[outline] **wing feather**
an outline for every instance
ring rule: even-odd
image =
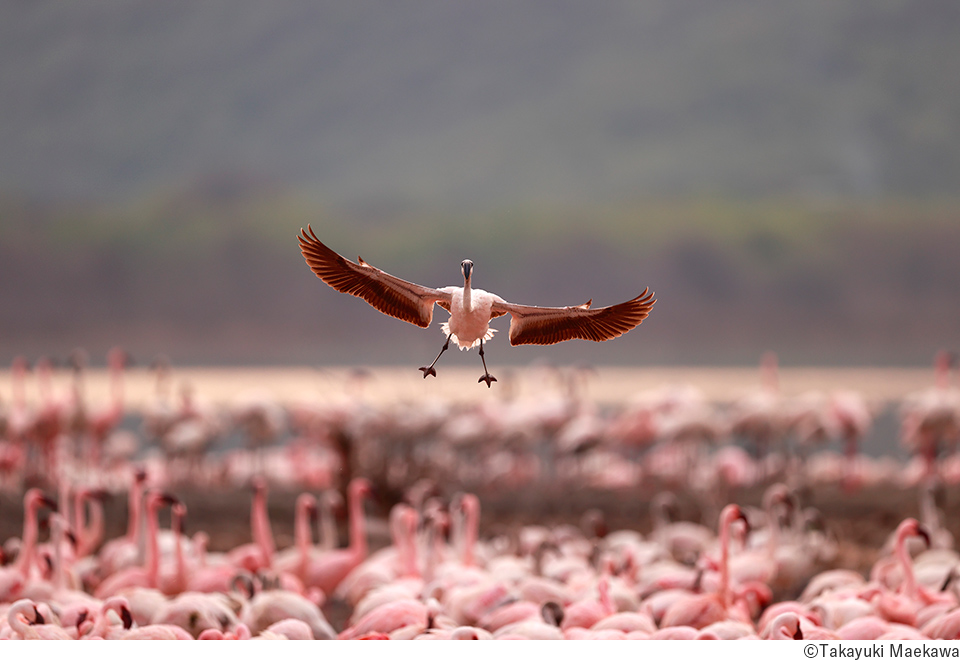
[[[493,311],[512,314],[509,336],[511,345],[532,344],[546,345],[574,339],[581,339],[600,342],[618,337],[640,324],[647,317],[656,301],[647,287],[639,296],[624,303],[590,310],[591,301],[579,306],[559,307],[542,307],[518,305],[504,302],[494,304]]]
[[[424,328],[429,326],[432,320],[433,305],[438,302],[448,309],[450,294],[402,280],[366,263],[363,259],[358,257],[358,263],[349,261],[322,243],[309,225],[306,231],[302,229],[298,238],[301,251],[308,265],[317,277],[337,291],[360,297],[381,312]]]

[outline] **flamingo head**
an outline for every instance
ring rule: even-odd
[[[24,502],[26,508],[36,511],[41,507],[45,507],[55,512],[58,510],[57,502],[45,494],[38,488],[31,488],[25,495]]]
[[[931,546],[931,538],[929,533],[926,528],[913,518],[908,518],[901,522],[896,531],[896,537],[898,544],[903,543],[911,536],[918,536],[923,540],[928,548]]]
[[[473,262],[468,259],[462,261],[461,265],[462,273],[464,277],[465,281],[470,282],[473,266]]]
[[[373,493],[373,489],[371,484],[367,479],[360,477],[361,478],[356,478],[350,482],[349,488],[350,492],[353,496],[371,496]]]
[[[729,504],[721,511],[720,518],[720,528],[728,527],[738,520],[742,521],[745,528],[745,533],[749,533],[750,529],[749,521],[740,507],[735,504]]]

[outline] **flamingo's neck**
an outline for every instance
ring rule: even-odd
[[[472,299],[471,278],[469,275],[464,278],[463,294],[462,301],[464,311],[469,312],[472,308]]]
[[[266,493],[265,489],[258,489],[254,498],[254,505],[252,515],[252,522],[254,538],[255,542],[260,546],[263,556],[263,560],[268,566],[272,564],[273,557],[275,553],[275,546],[270,524],[266,501]]]
[[[103,506],[99,501],[93,500],[91,503],[90,523],[85,532],[86,540],[86,550],[88,553],[93,551],[103,538],[104,528],[104,523]]]
[[[336,524],[333,511],[333,504],[328,496],[322,496],[319,502],[320,506],[320,538],[318,544],[321,550],[332,550],[338,547],[338,537]]]
[[[37,512],[37,507],[34,503],[29,503],[25,510],[24,531],[23,531],[21,547],[17,561],[19,570],[22,576],[27,577],[32,563],[34,551],[38,535]]]
[[[182,533],[183,521],[181,512],[174,512],[173,517],[173,524],[172,526],[174,534],[175,550],[176,574],[180,584],[185,586],[187,582],[187,567],[184,556],[182,544]]]
[[[141,538],[140,527],[141,529],[142,501],[142,484],[139,479],[135,479],[134,483],[131,487],[128,504],[129,516],[127,536],[129,541],[140,545]]]
[[[124,369],[122,363],[116,363],[111,365],[111,391],[113,412],[119,415],[122,413],[124,404],[124,392],[123,373]]]
[[[479,512],[479,502],[474,496],[467,496],[464,501],[465,513],[465,519],[464,542],[462,558],[462,563],[466,566],[473,566],[475,562],[475,547],[478,536]]]
[[[729,507],[723,510],[721,517],[720,540],[721,551],[720,572],[720,597],[725,608],[729,608],[732,602],[731,593],[729,586],[729,557],[730,529],[733,521],[736,517]]]
[[[365,520],[363,508],[363,499],[361,491],[354,489],[350,489],[349,498],[349,503],[350,511],[349,515],[350,523],[350,549],[357,555],[363,557],[367,556],[367,545],[365,527]]]
[[[295,523],[295,542],[299,555],[301,569],[305,571],[309,558],[309,552],[312,541],[309,516],[310,506],[309,500],[305,497],[298,501]]]
[[[65,521],[60,515],[56,515],[52,521],[52,536],[51,540],[54,545],[54,587],[56,591],[62,591],[65,587],[65,570],[62,544],[64,543]]]
[[[906,545],[907,538],[910,534],[909,526],[903,524],[896,538],[896,555],[901,566],[903,577],[903,589],[908,598],[914,599],[917,595],[917,585],[911,558]]]
[[[152,587],[156,587],[158,583],[159,563],[158,516],[159,503],[151,502],[148,507],[147,524],[146,571],[149,583]]]
[[[950,382],[950,372],[951,362],[948,356],[938,356],[935,368],[935,386],[939,389],[944,390],[949,388]]]
[[[599,595],[599,601],[603,609],[609,614],[616,612],[616,608],[610,595],[609,582],[609,578],[605,575],[600,578],[598,585]]]

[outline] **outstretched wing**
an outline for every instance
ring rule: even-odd
[[[656,301],[647,287],[640,296],[626,302],[602,308],[590,309],[591,301],[579,306],[554,308],[518,305],[505,302],[494,302],[493,312],[510,313],[512,317],[509,334],[511,345],[532,344],[547,345],[573,339],[604,341],[618,337],[637,326],[647,317]]]
[[[449,304],[450,293],[404,281],[368,264],[358,257],[359,264],[349,261],[323,244],[308,225],[307,231],[302,229],[298,238],[302,254],[312,271],[324,282],[338,291],[360,297],[381,312],[424,328],[429,326],[432,320],[433,306],[437,302]]]

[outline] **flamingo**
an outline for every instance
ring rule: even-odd
[[[257,593],[249,602],[245,604],[240,616],[244,624],[249,627],[251,634],[255,635],[282,621],[293,618],[302,621],[308,625],[313,639],[324,640],[334,639],[338,636],[316,604],[301,595],[287,591],[268,590]]]
[[[105,575],[109,575],[122,568],[128,567],[137,563],[140,553],[141,535],[141,523],[143,504],[143,493],[147,478],[147,473],[141,469],[136,469],[128,495],[128,521],[126,536],[106,542],[99,554],[101,569]]]
[[[729,503],[720,513],[720,581],[717,593],[692,595],[677,601],[666,610],[661,621],[661,627],[689,626],[699,629],[731,617],[744,618],[734,607],[734,594],[730,584],[729,565],[729,551],[731,525],[738,520],[747,521],[739,506]]]
[[[338,639],[357,639],[371,633],[391,634],[401,629],[412,629],[423,633],[428,627],[429,618],[427,606],[418,600],[410,599],[405,599],[384,604],[368,613],[355,624],[346,629],[337,636]]]
[[[940,351],[935,358],[935,386],[910,395],[904,400],[901,412],[901,440],[904,445],[920,455],[924,462],[925,477],[930,478],[937,472],[936,460],[945,443],[955,441],[960,435],[960,392],[950,384],[950,371],[956,358],[953,354],[946,351]]]
[[[273,565],[279,570],[290,572],[302,580],[304,579],[311,556],[312,543],[311,532],[311,518],[316,518],[318,509],[317,498],[308,493],[301,493],[297,498],[295,506],[294,537],[294,546],[287,551],[281,552]]]
[[[582,305],[558,308],[525,306],[509,303],[496,295],[471,287],[473,262],[466,259],[460,264],[465,286],[434,289],[404,281],[368,264],[360,257],[357,264],[344,258],[320,242],[309,225],[299,236],[300,249],[308,265],[317,277],[336,290],[362,298],[379,311],[424,328],[431,324],[434,304],[438,304],[450,313],[450,320],[440,326],[447,338],[433,364],[421,368],[424,379],[429,375],[436,376],[435,364],[448,348],[451,338],[462,351],[478,346],[485,373],[477,382],[485,382],[489,388],[496,379],[488,371],[485,363],[483,345],[491,339],[495,331],[489,327],[490,320],[508,313],[512,316],[510,331],[511,345],[532,344],[551,344],[576,338],[594,341],[604,341],[618,337],[642,323],[656,301],[647,288],[640,296],[621,304],[590,310],[591,300]]]
[[[7,619],[16,639],[27,640],[65,640],[76,639],[76,637],[55,623],[46,623],[45,617],[41,614],[36,603],[29,599],[22,599],[15,602],[7,612]]]
[[[107,407],[94,413],[88,420],[88,430],[91,443],[88,457],[88,465],[93,471],[100,465],[103,448],[111,432],[118,426],[122,419],[125,411],[124,382],[123,376],[124,370],[132,361],[130,354],[120,347],[114,347],[108,353],[107,357],[110,376],[110,401]]]
[[[349,530],[350,541],[347,548],[330,552],[309,566],[304,582],[306,587],[317,587],[325,594],[333,593],[336,588],[353,569],[360,565],[367,556],[368,551],[365,520],[363,508],[364,498],[371,493],[370,483],[365,478],[355,478],[348,486]]]
[[[253,494],[250,523],[253,542],[235,548],[228,553],[228,561],[236,566],[252,572],[269,567],[275,550],[272,533],[270,531],[269,515],[267,509],[267,486],[266,481],[263,477],[257,476],[252,479]]]
[[[23,592],[32,578],[31,572],[39,531],[37,519],[38,511],[42,506],[54,511],[58,510],[56,502],[47,496],[39,488],[32,488],[24,495],[24,523],[19,552],[16,560],[12,566],[0,567],[0,602],[11,602]]]
[[[109,576],[97,587],[95,595],[101,599],[117,594],[121,591],[133,587],[156,588],[158,584],[160,554],[158,536],[158,514],[161,507],[178,503],[177,499],[171,495],[156,490],[147,494],[147,523],[146,554],[144,566],[136,566],[123,569]]]

